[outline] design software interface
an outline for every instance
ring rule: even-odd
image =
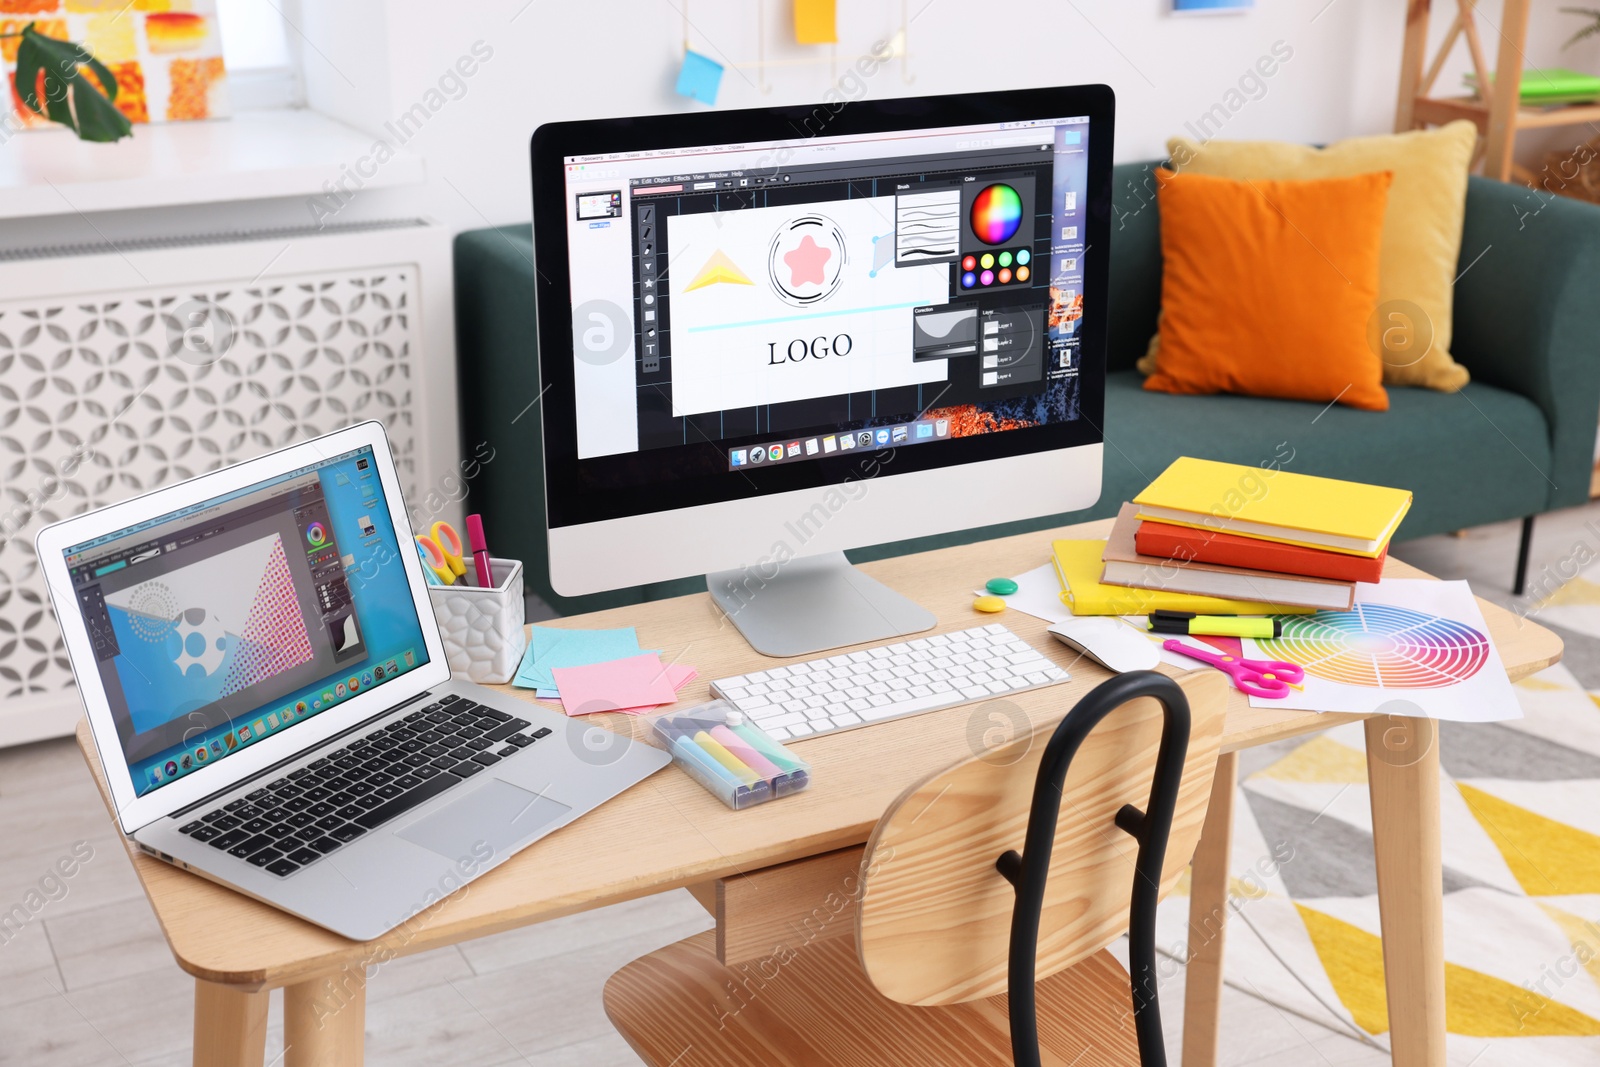
[[[427,662],[426,648],[371,448],[364,448],[66,550],[65,559],[135,787],[141,795]]]
[[[579,461],[713,441],[721,445],[728,470],[800,461],[861,447],[896,447],[1076,419],[1089,121],[1081,117],[892,133],[566,157]]]

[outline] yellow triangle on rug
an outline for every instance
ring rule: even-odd
[[[1539,608],[1562,605],[1600,605],[1600,584],[1583,577],[1574,577],[1537,603]]]
[[[1566,687],[1546,680],[1535,675],[1518,680],[1512,684],[1529,690],[1555,692],[1566,691]]]
[[[1539,906],[1564,933],[1573,947],[1572,961],[1581,964],[1597,984],[1600,984],[1600,925],[1589,921],[1562,909],[1540,902]]]
[[[1557,1036],[1600,1037],[1600,1020],[1516,985],[1472,969],[1445,962],[1446,1026],[1449,1033],[1486,1038]],[[1357,926],[1297,903],[1296,907],[1332,985],[1356,1024],[1373,1035],[1387,1032],[1389,1025],[1381,939]]]
[[[1299,746],[1283,758],[1251,776],[1291,782],[1365,784],[1367,780],[1365,754],[1324,736],[1320,735]]]
[[[1477,788],[1458,782],[1457,787],[1472,813],[1495,844],[1520,885],[1529,896],[1559,896],[1600,893],[1600,837],[1527,810]]]

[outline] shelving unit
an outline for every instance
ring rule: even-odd
[[[1513,172],[1513,152],[1517,130],[1600,124],[1600,103],[1542,109],[1519,106],[1531,0],[1504,0],[1496,65],[1492,71],[1487,65],[1477,24],[1476,0],[1455,0],[1456,16],[1431,64],[1427,62],[1427,42],[1431,0],[1408,0],[1398,103],[1395,128],[1399,132],[1463,118],[1475,122],[1483,139],[1483,174],[1501,180],[1509,180]],[[1488,100],[1473,96],[1436,97],[1430,94],[1447,58],[1461,40],[1466,40],[1479,86],[1490,86]],[[1491,77],[1494,71],[1506,73],[1504,78]]]

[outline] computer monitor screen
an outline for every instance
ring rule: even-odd
[[[1103,392],[1104,268],[1110,197],[1111,94],[1085,87],[698,116],[554,124],[533,138],[548,515],[552,530],[838,484],[862,476],[864,454],[879,457],[872,476],[904,474],[1099,443]],[[902,532],[885,525],[883,541],[927,532],[910,516]]]
[[[428,652],[404,568],[391,565],[400,549],[370,445],[67,549],[63,555],[136,792],[141,796],[425,664]]]

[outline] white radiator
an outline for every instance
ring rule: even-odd
[[[455,470],[459,455],[455,394],[449,235],[423,220],[400,220],[340,229],[229,234],[109,246],[32,249],[0,256],[0,747],[70,733],[82,711],[41,577],[32,539],[42,525],[360,421],[379,419],[388,430],[408,500],[414,501]]]

